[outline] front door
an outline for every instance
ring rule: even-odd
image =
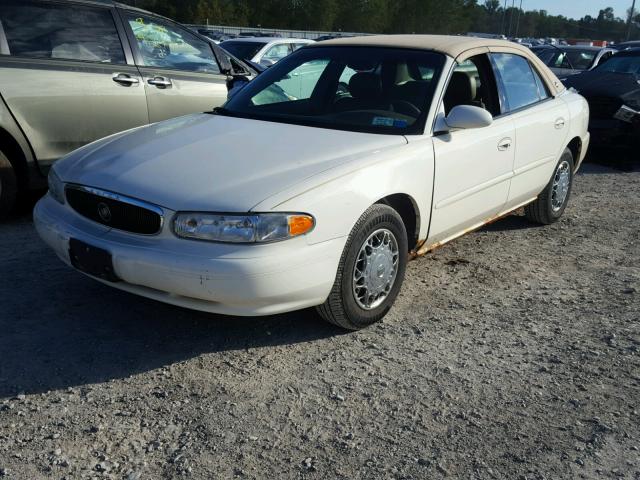
[[[227,99],[226,75],[221,73],[210,44],[181,26],[154,16],[123,10],[124,22],[129,29],[129,35],[135,50],[136,62],[144,79],[144,87],[146,91],[150,121],[155,122],[190,113],[209,111],[225,103]]]
[[[429,233],[430,243],[443,241],[485,222],[502,211],[507,201],[513,169],[516,136],[513,120],[507,115],[503,117],[497,91],[497,85],[487,55],[479,55],[457,66],[445,93],[443,113],[447,114],[455,105],[470,105],[485,108],[494,115],[494,122],[488,127],[456,130],[434,136],[435,170],[432,217]]]

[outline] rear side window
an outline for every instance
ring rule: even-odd
[[[0,20],[3,26],[10,55],[35,58],[73,60],[106,63],[125,64],[125,58],[121,43],[110,10],[76,5],[46,4],[10,0],[0,2]]]
[[[535,103],[543,99],[539,88],[541,80],[536,78],[536,74],[529,63],[527,59],[515,54],[497,53],[491,55],[493,60],[494,66],[500,85],[508,104],[508,110],[511,111],[519,109]]]

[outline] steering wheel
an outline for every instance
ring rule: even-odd
[[[392,107],[396,112],[416,118],[422,113],[420,109],[410,102],[403,100],[397,100],[392,102]]]

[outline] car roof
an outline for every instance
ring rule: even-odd
[[[308,42],[313,43],[313,41],[308,39],[295,38],[285,37],[241,37],[228,40],[235,42],[257,42],[255,41],[267,43],[278,42]]]
[[[400,35],[376,35],[342,38],[338,38],[324,41],[317,47],[338,46],[368,46],[405,48],[437,51],[455,58],[466,51],[483,47],[509,47],[518,49],[524,52],[531,52],[528,48],[509,41],[496,39],[475,37],[440,35],[412,35],[402,34]]]

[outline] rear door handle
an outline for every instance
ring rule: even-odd
[[[156,76],[147,80],[147,83],[161,89],[168,88],[172,86],[172,83],[170,79],[166,77],[160,76]]]
[[[124,86],[130,86],[139,84],[139,79],[128,74],[124,73],[114,73],[112,78],[114,82],[118,83]]]
[[[504,138],[499,142],[498,147],[497,147],[499,151],[504,151],[508,150],[511,146],[512,142],[512,138]]]
[[[556,129],[560,129],[564,127],[565,123],[565,122],[564,118],[558,118],[555,122],[555,127]]]

